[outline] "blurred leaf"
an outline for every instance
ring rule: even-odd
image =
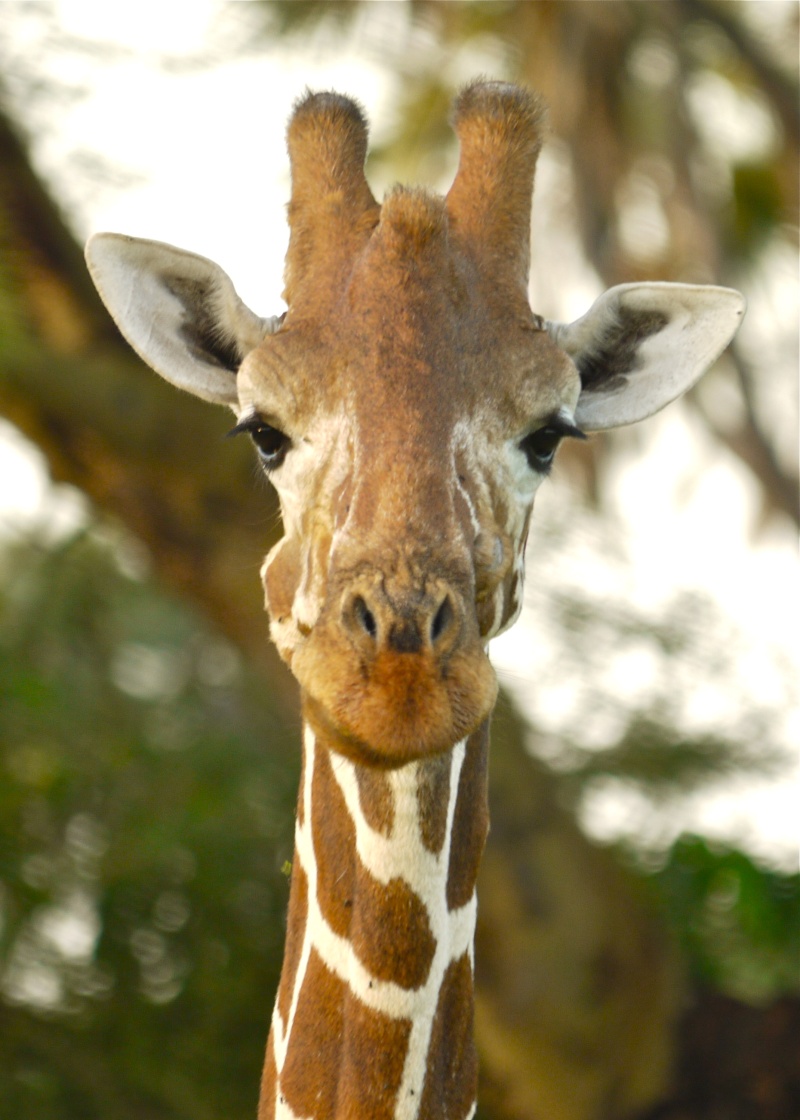
[[[677,935],[699,980],[748,1002],[765,1002],[783,993],[800,991],[800,875],[783,874],[760,866],[743,853],[697,837],[684,836],[673,846],[663,867],[652,878]]]
[[[752,260],[767,243],[783,221],[791,220],[785,209],[785,197],[780,182],[778,170],[772,162],[759,164],[745,163],[736,165],[733,170],[733,188],[734,210],[732,235],[734,240],[733,251],[743,259]]]
[[[230,645],[179,603],[151,585],[123,576],[109,540],[90,530],[50,551],[32,544],[3,557],[4,584],[0,614],[0,733],[3,779],[0,788],[0,1053],[0,1116],[125,1118],[251,1116],[281,956],[287,884],[279,869],[291,851],[298,756],[294,740],[259,678],[250,673]],[[119,654],[130,646],[151,656],[139,665],[140,679],[118,672]]]
[[[735,742],[729,737],[707,734],[686,738],[665,719],[660,720],[634,712],[621,738],[612,747],[588,751],[572,748],[569,775],[572,783],[582,791],[597,778],[622,779],[636,786],[656,801],[687,793],[729,774],[749,772],[762,775],[780,769],[785,763],[785,756],[762,745],[764,740],[758,733],[751,735],[756,747],[749,745],[750,736],[742,735],[746,742]]]
[[[306,30],[316,24],[323,21],[328,25],[345,24],[355,16],[360,6],[359,0],[258,0],[269,22],[280,35]]]

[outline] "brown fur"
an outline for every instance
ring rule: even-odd
[[[303,301],[301,288],[315,287],[318,300],[324,286],[335,279],[340,270],[346,269],[363,236],[377,222],[378,208],[363,173],[367,147],[367,126],[360,109],[349,99],[334,93],[307,95],[296,107],[287,131],[292,178],[292,198],[288,208],[291,236],[285,264],[285,300],[292,307]]]
[[[473,1036],[473,979],[469,957],[463,956],[448,967],[441,989],[432,1032],[429,1062],[418,1120],[465,1120],[477,1096],[478,1061]]]
[[[344,1006],[347,998],[347,985],[328,970],[316,952],[312,950],[300,993],[294,1029],[305,1042],[304,1048],[290,1048],[280,1078],[280,1091],[298,1116],[326,1120],[336,1115],[336,1098],[338,1090],[338,1072],[342,1067]]]
[[[303,937],[308,915],[308,879],[301,866],[297,865],[292,868],[291,891],[283,964],[277,1000],[277,1007],[284,1023],[288,1021],[295,981],[302,945]]]
[[[450,791],[450,769],[448,756],[437,756],[428,760],[420,767],[417,792],[420,810],[422,840],[426,848],[435,855],[442,851],[447,835],[446,831],[448,798]]]
[[[340,446],[328,452],[305,483],[306,500],[265,569],[266,598],[279,645],[298,593],[319,592],[316,618],[297,624],[282,650],[302,688],[304,718],[316,737],[311,816],[318,905],[330,930],[347,940],[372,977],[418,992],[431,971],[436,944],[425,907],[402,877],[379,883],[360,861],[354,824],[333,770],[338,753],[356,764],[359,803],[367,825],[388,838],[396,821],[386,770],[420,759],[415,790],[421,843],[435,855],[451,840],[440,914],[470,907],[488,826],[487,791],[488,720],[498,688],[484,648],[488,633],[513,614],[520,527],[509,529],[510,507],[503,485],[475,469],[475,449],[458,443],[457,424],[465,419],[493,440],[522,436],[577,393],[577,373],[530,312],[526,294],[531,194],[541,135],[541,108],[533,96],[497,82],[468,86],[456,103],[454,119],[462,150],[458,173],[447,198],[397,187],[378,208],[365,181],[366,126],[358,107],[334,95],[309,96],[298,106],[288,132],[293,185],[286,273],[287,314],[281,329],[247,359],[239,376],[246,403],[295,442],[316,438],[314,423],[346,414],[327,429],[349,433],[345,474]],[[311,950],[279,1088],[298,1115],[341,1120],[393,1117],[411,1024],[369,1011]],[[449,965],[439,994],[423,1086],[415,1090],[423,1120],[466,1117],[474,1101],[477,1083],[471,962],[467,953]],[[285,1022],[297,978],[297,959],[307,913],[304,875],[292,885],[287,951],[277,1008]],[[450,839],[446,833],[452,747],[468,736]],[[277,1074],[270,1046],[261,1097],[275,1096]]]
[[[484,492],[466,460],[458,470],[482,526],[476,539],[468,506],[453,477],[452,437],[457,419],[486,410],[485,378],[493,377],[493,412],[480,417],[486,431],[524,432],[564,400],[565,387],[577,382],[576,371],[543,331],[528,307],[525,286],[533,173],[540,144],[541,108],[531,94],[497,83],[469,86],[456,103],[455,124],[463,150],[458,173],[447,198],[397,187],[378,209],[363,175],[367,128],[357,107],[333,94],[310,96],[300,103],[288,131],[293,176],[286,294],[290,306],[281,330],[247,358],[243,372],[255,409],[294,439],[304,439],[311,417],[333,415],[343,404],[358,439],[358,462],[333,492],[324,467],[316,475],[297,536],[288,535],[266,567],[265,586],[268,609],[277,623],[287,619],[302,578],[325,599],[319,619],[283,650],[316,715],[351,757],[396,764],[444,750],[479,726],[491,710],[497,689],[482,645],[495,620],[495,590],[504,587],[503,618],[511,617],[516,545],[504,528],[504,495]],[[362,596],[387,637],[367,643],[348,613],[354,596]],[[444,595],[453,603],[453,624],[434,650],[424,639]]]
[[[488,808],[488,760],[489,730],[488,722],[468,741],[466,755],[461,773],[451,840],[450,863],[447,886],[447,903],[451,911],[466,904],[475,892],[478,867],[489,829]]]
[[[406,1019],[390,1019],[368,1008],[351,993],[344,981],[330,973],[313,948],[303,979],[286,1062],[278,1079],[272,1036],[267,1049],[259,1120],[272,1120],[275,1094],[285,1098],[298,1115],[321,1120],[374,1120],[394,1117],[411,1025]],[[347,938],[376,981],[389,980],[411,991],[426,980],[436,946],[428,928],[424,910],[401,879],[379,885],[360,864],[355,845],[354,825],[333,772],[337,762],[329,743],[320,737],[315,745],[311,803],[312,834],[318,875],[317,898],[328,924],[339,935]],[[471,963],[465,954],[448,966],[439,994],[430,1041],[426,1075],[419,1098],[421,1119],[440,1120],[466,1116],[474,1099],[478,1063],[472,1036],[473,986]],[[465,904],[473,894],[488,821],[486,777],[488,727],[483,726],[468,743],[459,783],[447,886],[447,905],[452,910]],[[444,812],[447,808],[449,759],[439,755],[420,764],[416,795],[424,812],[420,827],[430,849],[444,841]],[[307,912],[307,878],[298,865],[293,871],[286,951],[277,1007],[285,1025],[288,1020]],[[363,781],[357,777],[359,791],[380,788],[382,772]]]
[[[373,878],[362,864],[355,850],[355,829],[332,771],[332,759],[327,749],[317,751],[313,783],[313,838],[318,870],[317,896],[322,914],[333,931],[349,940],[361,961],[377,980],[392,980],[403,988],[417,988],[425,982],[436,947],[423,904],[401,879],[393,879],[384,885]]]
[[[392,766],[402,765],[424,755],[445,751],[480,725],[492,711],[497,693],[496,679],[487,658],[477,641],[469,648],[457,651],[441,665],[427,652],[414,657],[389,650],[379,652],[367,663],[344,641],[338,628],[317,626],[306,645],[293,658],[293,670],[307,691],[305,710],[314,727],[335,735],[338,749],[352,759]]]
[[[542,127],[545,114],[542,102],[528,92],[513,86],[494,83],[474,82],[463,90],[455,103],[453,120],[461,148],[461,157],[457,174],[447,198],[448,211],[459,234],[469,244],[495,284],[507,285],[526,301],[530,245],[530,212],[535,168],[542,142]]]
[[[299,1000],[295,1028],[304,1041],[304,1047],[290,1048],[280,1081],[280,1091],[298,1116],[321,1120],[392,1120],[395,1098],[402,1074],[410,1026],[407,1020],[390,1020],[372,1011],[351,996],[345,984],[331,973],[313,950]]]
[[[258,1120],[274,1120],[275,1116],[277,1073],[274,1050],[274,1039],[271,1031],[268,1039],[264,1064],[262,1073],[258,1112]]]
[[[361,766],[357,770],[360,806],[365,819],[374,830],[386,836],[390,836],[394,823],[394,806],[391,791],[385,774],[378,770]]]

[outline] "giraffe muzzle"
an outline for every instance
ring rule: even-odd
[[[496,697],[496,680],[480,637],[474,609],[457,585],[437,577],[420,586],[392,584],[373,570],[342,581],[332,602],[330,598],[317,622],[293,655],[292,668],[305,693],[305,713],[333,746],[353,759],[391,767],[448,750],[472,732],[488,717]]]
[[[399,602],[394,602],[382,588],[370,590],[356,590],[345,595],[342,613],[342,624],[352,640],[366,657],[374,657],[383,649],[399,654],[419,654],[429,650],[435,657],[446,656],[457,641],[462,629],[461,611],[454,601],[455,597],[449,590],[438,590],[436,594],[404,596]]]

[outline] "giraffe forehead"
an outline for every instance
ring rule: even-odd
[[[312,438],[312,429],[343,411],[360,450],[373,465],[374,455],[409,456],[429,465],[448,457],[456,426],[480,431],[483,443],[518,437],[539,420],[577,401],[579,378],[571,361],[539,326],[525,299],[513,297],[489,283],[456,235],[449,235],[442,200],[419,192],[399,192],[383,205],[388,214],[351,261],[346,275],[340,278],[332,308],[329,293],[324,314],[306,286],[289,309],[283,327],[246,359],[239,378],[242,400],[293,438]]]
[[[515,437],[564,406],[573,409],[580,390],[579,376],[572,362],[543,331],[535,331],[513,320],[477,339],[474,335],[474,316],[459,314],[459,308],[443,307],[439,316],[394,316],[372,308],[366,315],[345,314],[324,335],[305,326],[270,337],[245,360],[239,374],[240,408],[255,411],[293,437],[310,437],[314,429],[327,433],[337,427],[346,428],[365,445],[378,443],[389,451],[422,443],[428,457],[451,444],[453,431],[481,433],[483,441]]]

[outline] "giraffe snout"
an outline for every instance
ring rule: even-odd
[[[440,656],[450,651],[461,630],[461,614],[454,593],[449,589],[440,587],[430,594],[420,593],[393,598],[381,587],[351,589],[344,594],[342,609],[342,624],[349,636],[364,654],[372,656],[385,649],[400,654],[418,654],[427,651]]]
[[[305,692],[305,714],[343,754],[389,766],[401,765],[416,758],[449,750],[487,718],[496,697],[496,681],[481,640],[465,578],[396,571],[389,574],[364,567],[342,575],[317,624],[294,654],[292,667]]]

